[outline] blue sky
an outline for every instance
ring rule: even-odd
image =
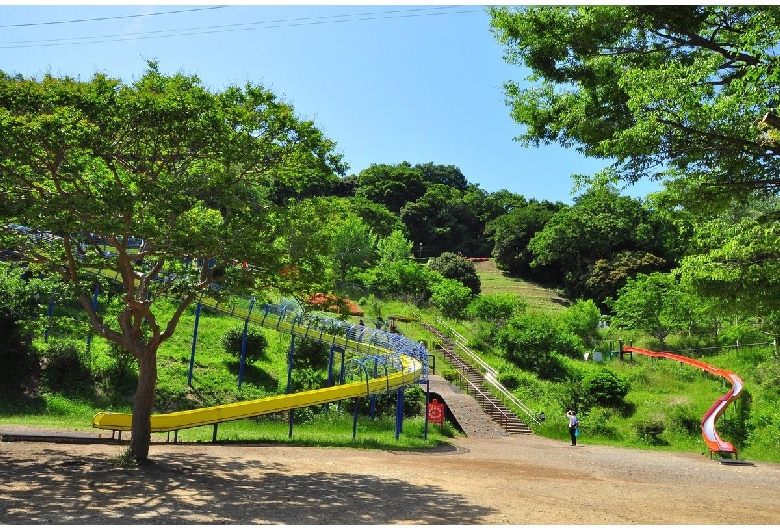
[[[489,192],[505,189],[535,199],[571,203],[572,174],[593,174],[607,165],[603,161],[586,159],[571,149],[555,146],[524,148],[513,139],[522,129],[510,119],[502,88],[504,81],[524,79],[526,72],[504,62],[502,49],[489,30],[489,18],[482,5],[249,5],[242,4],[219,7],[204,5],[0,5],[0,71],[39,77],[46,73],[89,79],[97,71],[130,83],[144,72],[147,60],[157,60],[164,73],[180,72],[197,75],[215,92],[231,84],[260,83],[293,105],[299,118],[311,119],[335,142],[350,167],[349,173],[357,173],[374,163],[432,163],[458,166],[469,181]],[[623,193],[640,198],[658,187],[638,184]]]

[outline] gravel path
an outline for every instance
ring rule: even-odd
[[[0,442],[0,521],[5,524],[440,524],[780,524],[780,464],[726,465],[702,455],[621,449],[583,444],[576,446],[531,435],[475,439],[458,438],[450,448],[412,452],[262,445],[194,444],[153,444],[150,454],[153,464],[139,468],[119,468],[110,463],[123,449],[115,444]]]

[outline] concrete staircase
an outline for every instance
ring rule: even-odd
[[[458,349],[455,342],[431,324],[418,319],[418,323],[438,338],[439,346],[433,350],[439,353],[460,373],[462,386],[465,387],[467,393],[475,399],[485,413],[504,431],[509,434],[532,434],[530,427],[523,421],[518,418],[511,409],[504,405],[502,401],[491,392],[487,384],[486,377],[462,358],[457,352]]]

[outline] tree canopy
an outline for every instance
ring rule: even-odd
[[[504,84],[513,119],[526,127],[518,139],[526,144],[555,143],[576,148],[586,155],[613,161],[618,176],[631,183],[645,177],[671,180],[690,192],[680,197],[689,200],[706,199],[711,209],[716,198],[746,194],[752,190],[775,191],[780,188],[780,144],[778,102],[777,34],[780,29],[780,11],[774,6],[567,6],[495,7],[490,10],[492,32],[505,48],[506,61],[531,68],[530,85],[512,81]]]
[[[291,107],[260,86],[229,87],[219,92],[208,91],[196,76],[164,75],[153,62],[143,76],[130,85],[97,73],[89,82],[46,75],[42,80],[0,74],[0,190],[5,199],[0,207],[0,247],[12,251],[42,274],[56,276],[69,287],[86,312],[94,332],[132,352],[139,364],[139,382],[134,401],[131,452],[139,462],[147,458],[156,379],[156,351],[172,335],[185,308],[217,281],[225,292],[272,286],[285,293],[315,289],[325,266],[311,236],[319,227],[316,215],[294,204],[281,208],[272,201],[280,184],[300,190],[317,179],[327,180],[344,170],[334,145],[310,122],[297,119]],[[107,269],[115,272],[123,306],[116,321],[104,320],[90,303],[96,282],[103,282],[103,289],[115,289],[95,273]],[[178,300],[178,306],[168,322],[158,321],[154,302],[163,297]]]

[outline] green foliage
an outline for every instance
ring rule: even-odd
[[[672,274],[653,273],[649,275],[639,274],[635,279],[629,280],[619,292],[619,299],[607,301],[614,311],[612,326],[641,330],[651,335],[660,342],[660,346],[664,349],[666,337],[674,331],[684,329],[689,322],[693,309],[696,304],[696,299],[686,292]]]
[[[425,405],[425,394],[419,386],[413,386],[404,388],[403,395],[403,413],[405,418],[417,417],[423,414]],[[374,409],[375,417],[395,417],[397,400],[397,392],[392,392],[375,396]],[[367,415],[371,414],[371,399],[367,398],[357,398],[358,406],[358,410],[360,414]],[[355,399],[349,399],[344,402],[345,410],[354,411]]]
[[[507,323],[497,334],[496,343],[505,358],[513,362],[520,368],[531,371],[544,378],[553,379],[562,378],[565,371],[561,361],[557,355],[573,358],[579,358],[582,350],[582,343],[575,335],[561,328],[556,320],[551,316],[543,314],[523,314],[512,318]]]
[[[34,333],[41,330],[41,324],[46,321],[40,317],[49,298],[56,296],[50,283],[34,278],[27,267],[7,262],[0,262],[0,332],[0,396],[9,397],[18,397],[25,392],[40,363],[39,356],[33,345]]]
[[[641,420],[634,422],[633,427],[639,439],[651,445],[661,445],[665,443],[660,437],[666,429],[662,421],[658,420]]]
[[[596,405],[607,407],[619,408],[623,405],[623,401],[630,388],[629,384],[612,371],[606,368],[595,372],[591,372],[585,375],[582,381],[582,390],[585,397],[591,405]]]
[[[510,207],[509,211],[504,212],[487,223],[485,233],[493,244],[492,256],[495,260],[497,267],[511,274],[544,281],[553,279],[559,272],[553,267],[530,267],[534,256],[528,248],[528,243],[544,226],[557,211],[565,206],[561,203],[552,204],[547,201],[538,202],[533,200],[526,202],[524,198],[520,197]]]
[[[92,374],[84,352],[85,344],[69,340],[53,339],[50,340],[44,353],[45,363],[42,373],[42,378],[47,389],[52,392],[58,392],[70,396],[90,395],[92,391]]]
[[[673,406],[668,415],[670,429],[679,431],[686,435],[693,436],[701,434],[701,412],[694,409],[690,403],[680,403]]]
[[[266,336],[261,329],[254,325],[248,324],[246,331],[246,345],[244,354],[246,362],[253,364],[264,357],[268,343]],[[225,333],[222,338],[222,345],[225,351],[237,358],[240,358],[244,335],[244,326],[232,328]]]
[[[775,58],[769,51],[775,48],[780,24],[774,6],[620,6],[603,5],[597,6],[552,6],[496,7],[491,9],[491,26],[508,62],[529,68],[533,83],[508,82],[505,87],[513,119],[524,126],[520,139],[524,144],[557,143],[592,156],[616,160],[616,173],[627,183],[637,182],[641,177],[662,177],[673,184],[680,201],[701,205],[703,211],[713,211],[719,200],[752,195],[756,189],[774,192],[779,163],[777,114],[773,104],[776,91]]]
[[[396,262],[367,271],[358,277],[368,287],[374,290],[381,296],[393,296],[417,304],[424,304],[431,298],[431,286],[436,282],[440,281],[441,275],[434,271],[430,270],[427,266],[412,262]]]
[[[413,247],[413,242],[406,239],[402,231],[398,230],[394,230],[389,236],[379,239],[376,244],[380,267],[382,266],[401,261],[406,261],[412,257]]]
[[[516,295],[509,293],[501,294],[482,294],[474,297],[471,301],[466,309],[466,313],[473,318],[483,320],[492,324],[501,325],[513,316],[526,310],[527,304]]]
[[[429,268],[439,273],[445,278],[458,281],[463,285],[469,288],[473,295],[478,295],[481,290],[481,283],[476,271],[474,264],[463,257],[451,252],[444,252],[439,257],[430,259],[428,263]]]
[[[460,380],[462,376],[459,371],[453,368],[443,368],[439,370],[439,375],[449,382],[454,383]]]
[[[120,452],[120,454],[111,460],[112,464],[118,467],[127,468],[132,468],[137,467],[139,463],[132,453],[130,447],[126,447],[125,449]]]
[[[599,324],[601,320],[601,313],[596,304],[591,300],[583,300],[579,299],[557,316],[558,320],[562,327],[575,335],[581,339],[585,348],[593,348],[599,336]]]
[[[745,345],[752,344],[758,344],[767,342],[767,335],[763,333],[754,325],[744,322],[734,324],[724,327],[720,332],[718,338],[720,344],[727,345],[732,345],[741,344]]]
[[[589,411],[587,418],[587,433],[589,437],[602,437],[610,439],[618,439],[618,431],[614,419],[620,416],[615,410],[610,408],[597,407]]]
[[[639,200],[620,195],[613,187],[605,186],[590,189],[576,200],[573,206],[559,210],[529,242],[528,247],[534,255],[532,266],[557,265],[563,274],[567,296],[571,299],[594,299],[597,291],[600,297],[594,300],[600,302],[607,296],[614,296],[615,292],[594,278],[594,266],[600,260],[612,260],[617,255],[628,250],[646,252],[662,258],[659,263],[666,257],[668,234],[673,233],[673,227]],[[616,288],[620,283],[613,283],[611,287]]]
[[[345,170],[333,144],[309,121],[296,119],[293,108],[259,85],[231,86],[215,94],[195,76],[162,74],[156,63],[149,63],[147,71],[130,85],[98,73],[89,81],[46,75],[42,80],[0,75],[0,160],[0,193],[4,199],[0,212],[0,247],[36,263],[36,271],[64,282],[88,316],[95,333],[138,354],[140,370],[150,370],[160,345],[172,337],[182,312],[212,284],[219,282],[221,294],[248,292],[259,281],[286,293],[307,293],[326,278],[327,237],[320,237],[324,222],[311,201],[290,200],[289,193],[332,182],[334,175]],[[95,285],[94,271],[111,270],[123,281],[121,318],[103,319],[90,302]],[[145,385],[134,414],[131,443],[138,460],[147,459],[154,385]],[[178,300],[179,307],[167,321],[158,321],[160,299]],[[62,236],[32,238],[16,224]],[[139,248],[132,248],[131,237],[144,239]],[[144,325],[151,331],[147,336],[137,332]]]
[[[457,319],[462,318],[465,314],[466,309],[473,297],[472,291],[458,280],[448,279],[446,278],[432,285],[431,304],[438,308],[445,317]]]
[[[346,280],[348,273],[353,269],[366,269],[374,257],[377,238],[363,220],[355,214],[347,214],[346,218],[334,222],[334,226],[329,230],[335,266],[339,279],[343,284]]]

